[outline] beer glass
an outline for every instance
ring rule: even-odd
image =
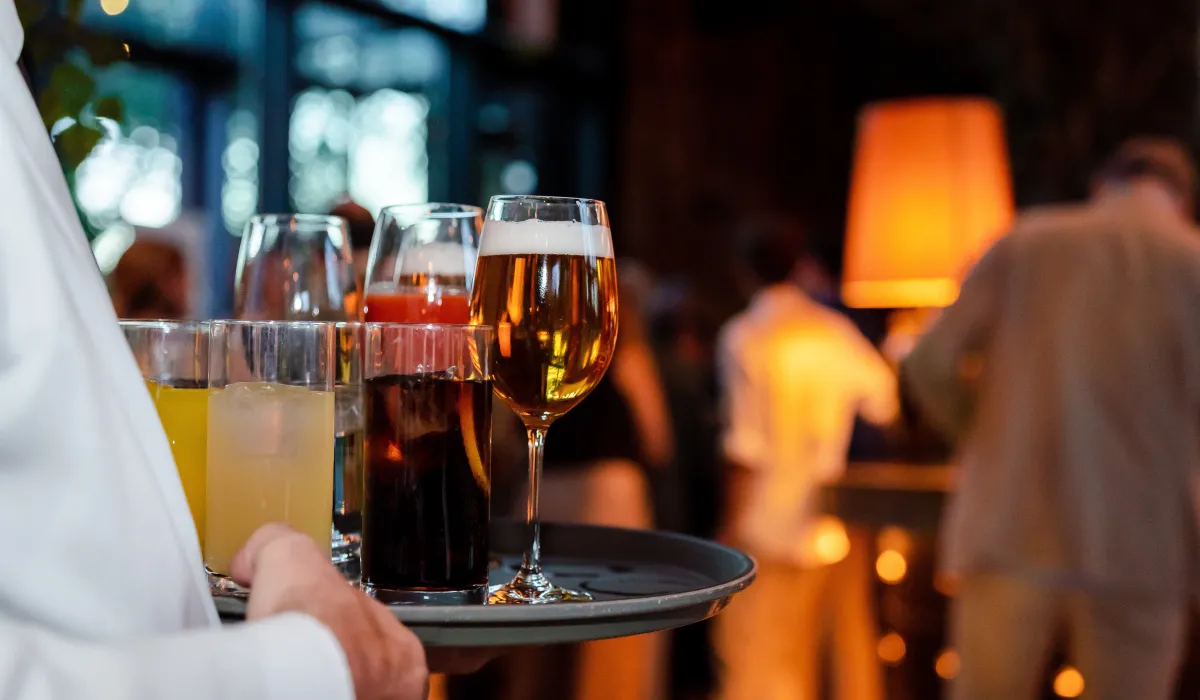
[[[331,546],[333,564],[349,579],[357,581],[360,571],[359,553],[361,534],[361,512],[363,484],[364,435],[362,377],[365,326],[359,322],[336,323],[335,354],[335,438],[333,498],[334,504]]]
[[[204,549],[205,521],[208,378],[208,323],[195,321],[136,321],[122,320],[120,324],[144,378],[167,437],[202,550]]]
[[[250,320],[296,320],[347,321],[358,320],[361,295],[355,275],[346,222],[341,217],[298,214],[267,214],[253,216],[247,223],[242,237],[235,274],[235,318]]]
[[[605,203],[594,200],[533,196],[498,196],[491,199],[483,228],[471,304],[471,322],[494,327],[492,374],[496,394],[518,414],[527,429],[529,456],[529,491],[527,513],[530,543],[516,578],[491,592],[490,601],[497,603],[540,603],[589,599],[587,594],[556,587],[541,572],[538,509],[544,443],[551,423],[585,398],[601,380],[613,356],[618,326],[617,277]]]
[[[489,556],[488,533],[490,495],[492,386],[489,361],[494,334],[487,326],[367,324],[364,390],[366,446],[362,549],[362,585],[369,595],[387,603],[484,603],[487,593]]]
[[[366,272],[364,319],[369,322],[430,323],[467,323],[469,314],[469,298],[476,261],[477,242],[482,221],[482,209],[470,205],[433,203],[390,206],[381,211],[371,245]]]
[[[215,594],[242,595],[247,593],[228,577],[230,561],[255,530],[268,522],[282,522],[311,538],[328,554],[332,524],[335,417],[335,324],[322,322],[212,321],[210,327],[205,562],[210,574],[210,587]]]

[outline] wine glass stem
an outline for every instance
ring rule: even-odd
[[[539,506],[541,479],[542,475],[544,447],[547,431],[547,427],[527,427],[529,462],[529,492],[527,504],[527,523],[531,536],[530,545],[524,555],[521,573],[523,578],[541,575],[540,548],[540,529]]]

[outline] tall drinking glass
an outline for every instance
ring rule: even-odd
[[[483,210],[471,205],[433,203],[390,206],[381,211],[372,241],[366,273],[364,319],[369,322],[442,323],[466,324],[469,316],[469,301]]]
[[[367,358],[364,383],[367,456],[362,549],[362,582],[368,594],[389,603],[483,603],[487,595],[489,506],[490,502],[492,386],[489,361],[493,337],[490,327],[459,325],[407,325],[386,323],[367,325]]]
[[[247,593],[228,577],[231,559],[256,529],[269,522],[281,522],[307,535],[328,554],[332,524],[335,415],[335,324],[316,322],[276,322],[212,321],[210,327],[207,469],[206,563],[213,593],[239,595]]]
[[[491,325],[496,331],[491,363],[496,394],[518,414],[527,429],[529,456],[529,494],[527,512],[530,544],[515,580],[493,590],[490,600],[495,603],[540,603],[589,599],[587,594],[556,587],[541,570],[538,508],[544,444],[549,426],[582,400],[601,380],[613,356],[618,330],[617,277],[606,206],[602,201],[541,196],[499,196],[491,199],[482,233],[471,304],[471,323]]]
[[[265,214],[252,217],[245,227],[238,259],[235,281],[235,316],[240,319],[284,321],[288,320],[359,321],[361,292],[354,270],[347,221],[337,216],[293,214]],[[340,353],[337,366],[342,372],[358,375],[338,377],[337,415],[350,420],[361,413],[361,397],[350,388],[361,381],[361,366],[348,360],[362,345],[344,348],[351,354],[342,354],[343,346],[353,338],[353,332],[346,331],[335,341]],[[357,566],[357,531],[353,512],[348,519],[337,517],[330,533],[333,563],[350,578],[355,577]],[[345,452],[355,449],[354,434],[339,430],[337,456],[332,472],[337,480],[334,491],[342,494],[346,472]],[[339,529],[343,525],[350,527],[349,533]],[[351,459],[351,478],[356,473]]]
[[[250,217],[243,234],[235,274],[235,315],[237,319],[282,321],[289,320],[351,321],[359,318],[361,295],[354,271],[347,224],[342,218],[333,216],[294,214],[266,214]]]
[[[187,321],[135,321],[121,320],[120,325],[138,363],[166,434],[203,551],[204,547],[206,504],[206,471],[209,344],[209,330],[207,322]]]
[[[364,455],[363,357],[365,336],[365,324],[358,322],[344,322],[336,324],[335,354],[335,431],[333,528],[331,544],[333,564],[348,578],[356,581],[360,572],[360,545],[361,541]]]

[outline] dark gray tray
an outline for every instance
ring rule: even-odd
[[[549,523],[542,525],[543,569],[557,584],[592,593],[596,600],[589,602],[521,606],[505,605],[395,605],[390,608],[427,646],[510,646],[576,642],[635,635],[674,628],[705,620],[723,609],[732,596],[750,584],[756,574],[753,559],[738,551],[712,542],[672,533]],[[493,561],[491,584],[509,581],[520,562],[525,530],[518,522],[494,521],[491,526]],[[239,619],[244,612],[244,601],[228,598],[215,599],[223,619]]]

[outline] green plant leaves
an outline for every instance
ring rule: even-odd
[[[44,0],[16,0],[15,4],[19,18],[23,27],[28,27],[42,18],[47,8],[47,6]]]
[[[55,146],[59,153],[65,170],[70,173],[83,161],[106,133],[97,117],[122,122],[126,113],[121,100],[112,94],[98,94],[94,73],[95,69],[126,58],[129,53],[121,42],[84,31],[77,25],[85,0],[67,0],[64,16],[46,15],[43,8],[36,8],[43,0],[17,0],[37,64],[54,66],[50,75],[37,96],[39,112],[48,130],[64,119],[74,123],[56,135]],[[31,24],[36,24],[39,31],[28,31]]]
[[[74,23],[78,23],[79,22],[84,4],[84,0],[66,0],[66,14],[69,20]]]
[[[122,122],[124,115],[123,105],[119,98],[110,95],[102,98],[96,102],[95,113],[95,117],[101,117],[110,119],[117,122]]]
[[[80,66],[64,61],[54,67],[49,83],[38,98],[38,105],[44,121],[48,128],[61,119],[67,117],[77,119],[92,98],[95,90],[95,81]]]
[[[104,135],[102,131],[96,128],[76,123],[59,133],[55,140],[55,146],[65,166],[73,170],[83,162],[99,142]]]
[[[54,142],[69,187],[74,191],[76,170],[102,140],[108,131],[100,119],[122,122],[125,117],[124,105],[116,95],[98,93],[94,70],[128,58],[129,49],[121,40],[87,30],[79,24],[86,0],[67,0],[63,3],[52,3],[45,0],[14,0],[25,33],[26,45],[37,67],[53,67],[47,79],[44,75],[35,101],[47,130],[67,119],[68,125],[55,135]],[[80,217],[90,240],[96,233],[85,217]]]

